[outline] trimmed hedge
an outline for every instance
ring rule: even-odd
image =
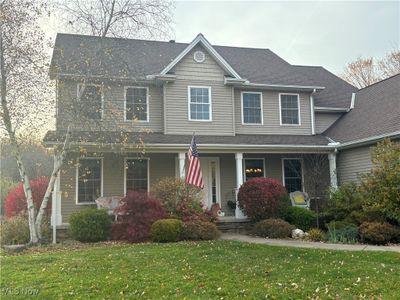
[[[184,223],[183,230],[183,234],[182,238],[186,240],[213,240],[218,238],[221,234],[217,227],[214,223],[208,222],[198,221],[194,221],[196,222],[188,222]]]
[[[151,227],[151,237],[154,242],[176,242],[180,240],[182,236],[183,226],[183,221],[176,219],[162,219],[153,223]]]
[[[316,219],[316,215],[315,212],[309,209],[304,208],[300,207],[291,206],[287,207],[284,213],[284,219],[291,224],[304,231],[306,231],[315,226]]]
[[[100,210],[92,208],[87,208],[74,213],[70,217],[69,222],[70,226],[69,228],[70,234],[72,238],[81,242],[94,242],[103,241],[109,239],[111,234],[111,229],[112,223],[111,218],[108,214],[106,210]]]
[[[295,228],[296,227],[292,225],[285,221],[281,219],[266,219],[255,224],[254,228],[253,230],[256,235],[261,237],[276,238],[285,238],[290,237],[292,232]]]

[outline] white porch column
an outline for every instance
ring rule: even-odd
[[[61,207],[61,202],[60,181],[60,172],[58,172],[56,180],[54,186],[52,196],[52,208],[51,223],[53,231],[53,243],[56,243],[56,227],[62,224]]]
[[[180,152],[178,153],[179,165],[179,174],[180,178],[184,179],[185,177],[185,152]]]
[[[332,189],[336,190],[338,187],[337,177],[336,160],[336,153],[329,153],[328,156],[329,163],[330,179],[330,185]]]
[[[236,183],[237,185],[235,190],[236,204],[235,214],[235,218],[240,219],[242,219],[247,218],[239,207],[238,202],[238,192],[240,187],[243,183],[243,153],[237,153],[235,154],[236,164]]]

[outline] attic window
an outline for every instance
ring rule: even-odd
[[[194,59],[197,63],[201,63],[205,61],[205,56],[204,52],[200,51],[195,51],[194,54]]]

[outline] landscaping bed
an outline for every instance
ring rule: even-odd
[[[7,294],[7,292],[24,291],[37,288],[40,299],[69,298],[91,299],[96,298],[115,299],[140,297],[146,299],[172,298],[229,299],[291,298],[298,299],[312,298],[335,299],[365,298],[370,299],[396,299],[400,293],[400,257],[399,253],[337,251],[276,247],[221,240],[217,241],[187,242],[160,244],[144,244],[104,243],[62,246],[56,246],[54,252],[50,246],[43,251],[34,247],[17,256],[1,256],[2,269],[1,284],[2,299],[26,298],[26,295]]]

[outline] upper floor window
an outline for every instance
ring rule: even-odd
[[[77,173],[77,203],[92,203],[98,198],[102,196],[102,158],[83,158],[78,160]]]
[[[125,90],[125,111],[126,109],[125,118],[127,120],[148,121],[148,88],[144,87],[127,87]]]
[[[242,92],[242,120],[243,124],[262,124],[263,122],[262,109],[262,93],[248,92]]]
[[[100,85],[78,84],[78,98],[81,104],[81,112],[86,118],[91,119],[98,120],[102,119],[103,107],[103,101],[102,88]]]
[[[303,191],[303,179],[302,160],[300,159],[283,159],[283,173],[284,185],[288,193],[290,193],[296,191]]]
[[[297,94],[280,94],[280,117],[281,125],[300,125],[300,114],[299,99],[299,95]]]
[[[211,121],[212,117],[211,106],[211,87],[194,87],[188,86],[189,98],[189,120],[204,121]]]

